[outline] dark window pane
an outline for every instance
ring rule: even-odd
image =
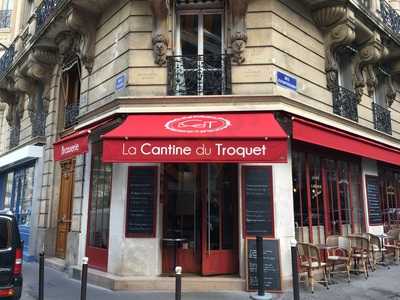
[[[0,218],[0,250],[3,250],[9,248],[11,245],[11,223],[8,219],[4,218]]]

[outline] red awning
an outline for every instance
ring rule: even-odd
[[[87,128],[76,131],[54,143],[54,157],[55,161],[60,161],[70,159],[75,157],[88,151],[89,136],[92,131],[97,128],[105,124],[107,122],[102,122],[91,126]]]
[[[103,162],[233,162],[246,161],[269,162],[287,162],[287,135],[277,122],[272,113],[228,113],[226,114],[204,114],[146,115],[131,115],[118,127],[103,136]]]
[[[330,148],[364,157],[389,163],[397,165],[400,165],[400,151],[394,148],[360,137],[349,134],[332,128],[309,121],[298,118],[293,118],[293,139],[302,141]]]

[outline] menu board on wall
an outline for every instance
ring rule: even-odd
[[[379,188],[379,184],[378,177],[376,176],[368,176],[367,174],[366,179],[366,190],[367,194],[368,210],[369,224],[372,225],[381,225],[382,223],[382,214],[380,197]]]
[[[273,203],[272,186],[272,167],[268,166],[244,166],[242,174],[243,178],[243,185],[242,183],[244,205],[245,211],[244,218],[244,232],[246,237],[254,237],[258,236],[267,237],[272,237],[274,234]]]
[[[279,244],[279,240],[269,239],[263,239],[263,245],[264,275],[264,288],[268,291],[279,291],[282,289],[281,282],[281,273]],[[253,291],[258,289],[257,266],[257,254],[256,239],[246,239],[246,271],[247,291]]]
[[[128,171],[127,201],[126,222],[126,236],[131,237],[155,237],[156,221],[156,208],[157,186],[157,179],[158,171],[157,167],[143,167],[130,167]]]

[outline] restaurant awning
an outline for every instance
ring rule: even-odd
[[[88,151],[89,137],[90,133],[97,128],[105,124],[107,121],[91,125],[91,126],[74,132],[64,137],[58,141],[54,143],[54,157],[55,161],[60,161],[70,159],[75,157]]]
[[[353,154],[364,157],[389,163],[391,164],[400,165],[400,151],[394,148],[360,137],[332,128],[303,119],[294,117],[293,120],[293,139],[326,147]]]
[[[129,162],[241,162],[245,161],[270,162],[287,162],[287,135],[271,113],[221,113],[219,114],[179,114],[169,115],[165,114],[149,115],[129,115],[121,125],[103,136],[103,161],[120,163]]]

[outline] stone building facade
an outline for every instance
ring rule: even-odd
[[[292,239],[323,244],[326,235],[368,232],[380,233],[400,223],[400,103],[397,96],[399,68],[400,30],[397,26],[399,1],[247,0],[184,1],[138,0],[44,0],[25,2],[24,14],[16,38],[0,60],[0,98],[5,108],[6,147],[0,159],[2,182],[0,207],[15,206],[31,235],[28,252],[33,257],[44,246],[48,255],[60,258],[65,266],[75,268],[84,256],[89,256],[90,265],[109,281],[106,286],[116,288],[143,288],[143,276],[153,280],[146,288],[165,288],[169,281],[158,278],[178,262],[190,273],[206,275],[235,273],[235,279],[229,282],[229,288],[245,289],[247,240],[252,238],[246,180],[256,171],[270,179],[266,197],[272,206],[268,207],[271,231],[258,234],[279,242],[281,290],[290,286],[291,271],[289,246]],[[153,142],[168,138],[178,144],[188,140],[234,140],[236,144],[218,158],[172,158],[165,153],[162,161],[153,148],[145,158],[117,157],[122,141]],[[151,207],[151,228],[135,224],[135,198],[129,198],[133,178],[147,178],[156,177],[153,191],[155,200]],[[275,140],[284,140],[275,159],[267,156],[259,158],[263,146],[253,146],[252,158],[238,155],[251,141],[258,145],[261,136],[267,150]],[[201,124],[180,123],[173,136],[162,133],[165,127],[150,128],[167,115],[173,120],[202,120]],[[246,125],[226,136],[221,132],[247,116],[249,122],[261,116],[272,123],[256,123],[254,129],[238,134]],[[215,135],[200,137],[208,130],[199,130],[199,126],[215,126],[215,120],[226,122]],[[369,186],[375,186],[379,191],[380,201],[374,212],[370,199]],[[256,136],[257,129],[269,129],[279,124],[278,136],[266,135]],[[233,219],[232,231],[224,232],[224,219]],[[179,135],[180,126],[189,126],[192,136]],[[215,283],[226,289],[227,282],[215,277]],[[217,196],[213,202],[209,192],[214,185]],[[29,193],[18,187],[30,183]],[[29,208],[18,208],[24,198]],[[110,148],[102,147],[106,139],[110,140]]]

